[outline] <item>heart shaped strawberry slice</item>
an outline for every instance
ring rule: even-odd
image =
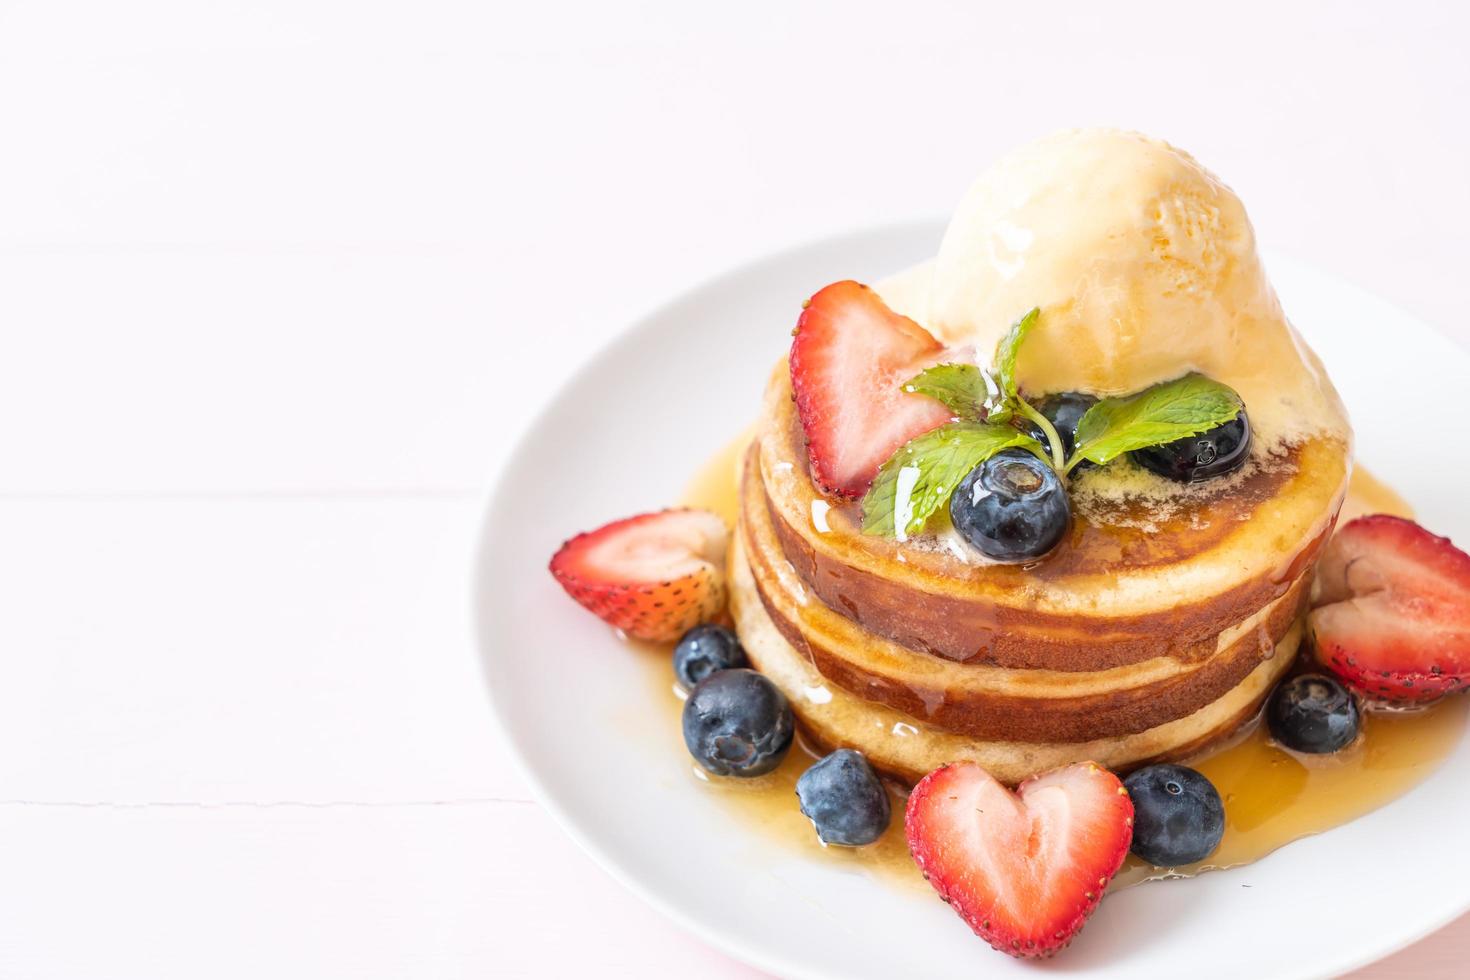
[[[608,623],[636,638],[656,642],[674,642],[687,630],[717,614],[724,607],[726,591],[724,569],[728,533],[723,520],[711,512],[695,509],[671,509],[616,521],[570,539],[552,557],[549,570],[572,598]]]
[[[944,348],[916,322],[891,310],[871,288],[853,281],[841,281],[827,286],[811,297],[798,321],[790,354],[790,369],[797,410],[807,442],[813,479],[830,494],[857,498],[867,490],[882,464],[907,441],[950,420],[950,411],[938,401],[904,390],[902,385],[939,358]]]
[[[906,832],[911,853],[928,881],[973,930],[998,950],[1020,958],[1043,958],[1066,946],[1096,908],[1105,888],[1129,852],[1134,808],[1121,782],[1111,773],[1091,762],[1071,765],[1024,781],[1014,794],[975,763],[952,764],[931,772],[914,789],[906,806]]]
[[[1319,562],[1309,623],[1319,659],[1364,696],[1390,702],[1419,703],[1470,687],[1470,555],[1407,519],[1382,514],[1360,517],[1337,530]]]

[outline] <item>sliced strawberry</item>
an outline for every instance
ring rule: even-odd
[[[718,614],[725,602],[724,562],[728,536],[726,525],[719,517],[705,510],[675,509],[627,518],[579,535],[566,542],[550,561],[550,571],[571,597],[601,618],[635,638],[659,642],[674,641],[690,628]]]
[[[790,355],[790,367],[798,414],[806,436],[813,478],[828,493],[857,498],[867,490],[882,463],[905,442],[950,420],[949,410],[932,398],[902,391],[901,385],[935,360],[943,347],[914,321],[891,311],[871,288],[852,281],[841,281],[823,288],[811,298],[798,320]]]
[[[1407,519],[1381,514],[1359,517],[1338,530],[1326,548],[1318,566],[1314,607],[1308,618],[1319,659],[1352,686],[1370,698],[1404,703],[1425,702],[1470,684],[1470,555]]]
[[[906,832],[911,852],[928,881],[979,936],[1001,951],[1020,958],[1043,958],[1066,946],[1093,912],[1107,884],[1128,854],[1132,834],[1133,804],[1116,776],[1093,763],[1074,764],[1027,780],[1013,794],[975,763],[945,765],[926,776],[912,791],[906,810]]]

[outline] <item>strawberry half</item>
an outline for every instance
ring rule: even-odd
[[[1382,514],[1361,517],[1340,528],[1326,547],[1318,566],[1314,606],[1308,619],[1320,661],[1369,698],[1406,703],[1425,702],[1470,684],[1470,555],[1407,519]]]
[[[1024,781],[1013,794],[976,763],[948,764],[928,775],[914,788],[907,805],[906,831],[911,853],[928,881],[981,938],[998,950],[1020,958],[1043,958],[1066,946],[1096,908],[1104,890],[1128,853],[1132,837],[1133,805],[1119,779],[1094,763],[1074,764]]]
[[[551,574],[576,601],[607,622],[634,637],[659,643],[677,640],[685,631],[719,613],[725,602],[724,564],[728,533],[724,520],[706,510],[674,509],[627,518],[577,536],[566,542],[550,561]]]
[[[926,396],[904,392],[900,386],[933,362],[943,347],[917,323],[890,310],[872,289],[853,281],[841,281],[823,288],[810,299],[798,321],[790,354],[790,369],[798,414],[806,437],[813,478],[828,493],[855,498],[865,493],[881,466],[903,443],[950,420],[948,408]]]

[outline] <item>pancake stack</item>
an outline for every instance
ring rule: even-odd
[[[1144,483],[1149,475],[1092,473],[1077,479],[1078,512],[1072,532],[1055,553],[1033,568],[970,563],[941,545],[926,547],[861,534],[856,506],[829,501],[811,482],[784,366],[772,376],[763,423],[743,462],[738,532],[730,556],[731,603],[738,631],[754,664],[786,692],[810,736],[823,745],[859,748],[882,771],[910,782],[947,761],[974,760],[1008,783],[1061,764],[1087,759],[1118,770],[1156,759],[1182,757],[1228,736],[1249,718],[1296,654],[1312,566],[1332,527],[1348,473],[1347,447],[1337,439],[1312,439],[1281,455],[1253,460],[1239,479],[1217,488],[1161,489],[1175,498],[1124,505],[1132,511],[1106,512],[1114,482]]]

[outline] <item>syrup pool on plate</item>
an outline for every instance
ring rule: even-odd
[[[1173,869],[1156,869],[1131,856],[1113,883],[1116,888],[1151,879],[1182,876],[1250,863],[1295,840],[1339,826],[1393,801],[1429,776],[1464,735],[1470,702],[1462,695],[1413,711],[1366,711],[1361,737],[1354,745],[1334,755],[1310,756],[1287,752],[1272,742],[1263,724],[1252,723],[1225,746],[1188,761],[1212,780],[1224,801],[1227,827],[1219,850],[1200,865]],[[923,883],[908,854],[902,831],[902,799],[895,794],[893,823],[880,841],[862,849],[822,848],[809,822],[799,811],[794,789],[797,778],[816,758],[799,743],[775,772],[750,782],[712,777],[699,779],[775,836],[830,860],[847,862],[906,881]],[[709,509],[734,526],[737,510],[738,465],[751,436],[744,434],[725,447],[694,476],[681,503]],[[1412,518],[1412,510],[1397,493],[1359,468],[1355,471],[1339,522],[1367,513],[1388,513]],[[677,742],[679,699],[671,693],[671,734]],[[664,683],[673,686],[665,657],[654,657]]]

